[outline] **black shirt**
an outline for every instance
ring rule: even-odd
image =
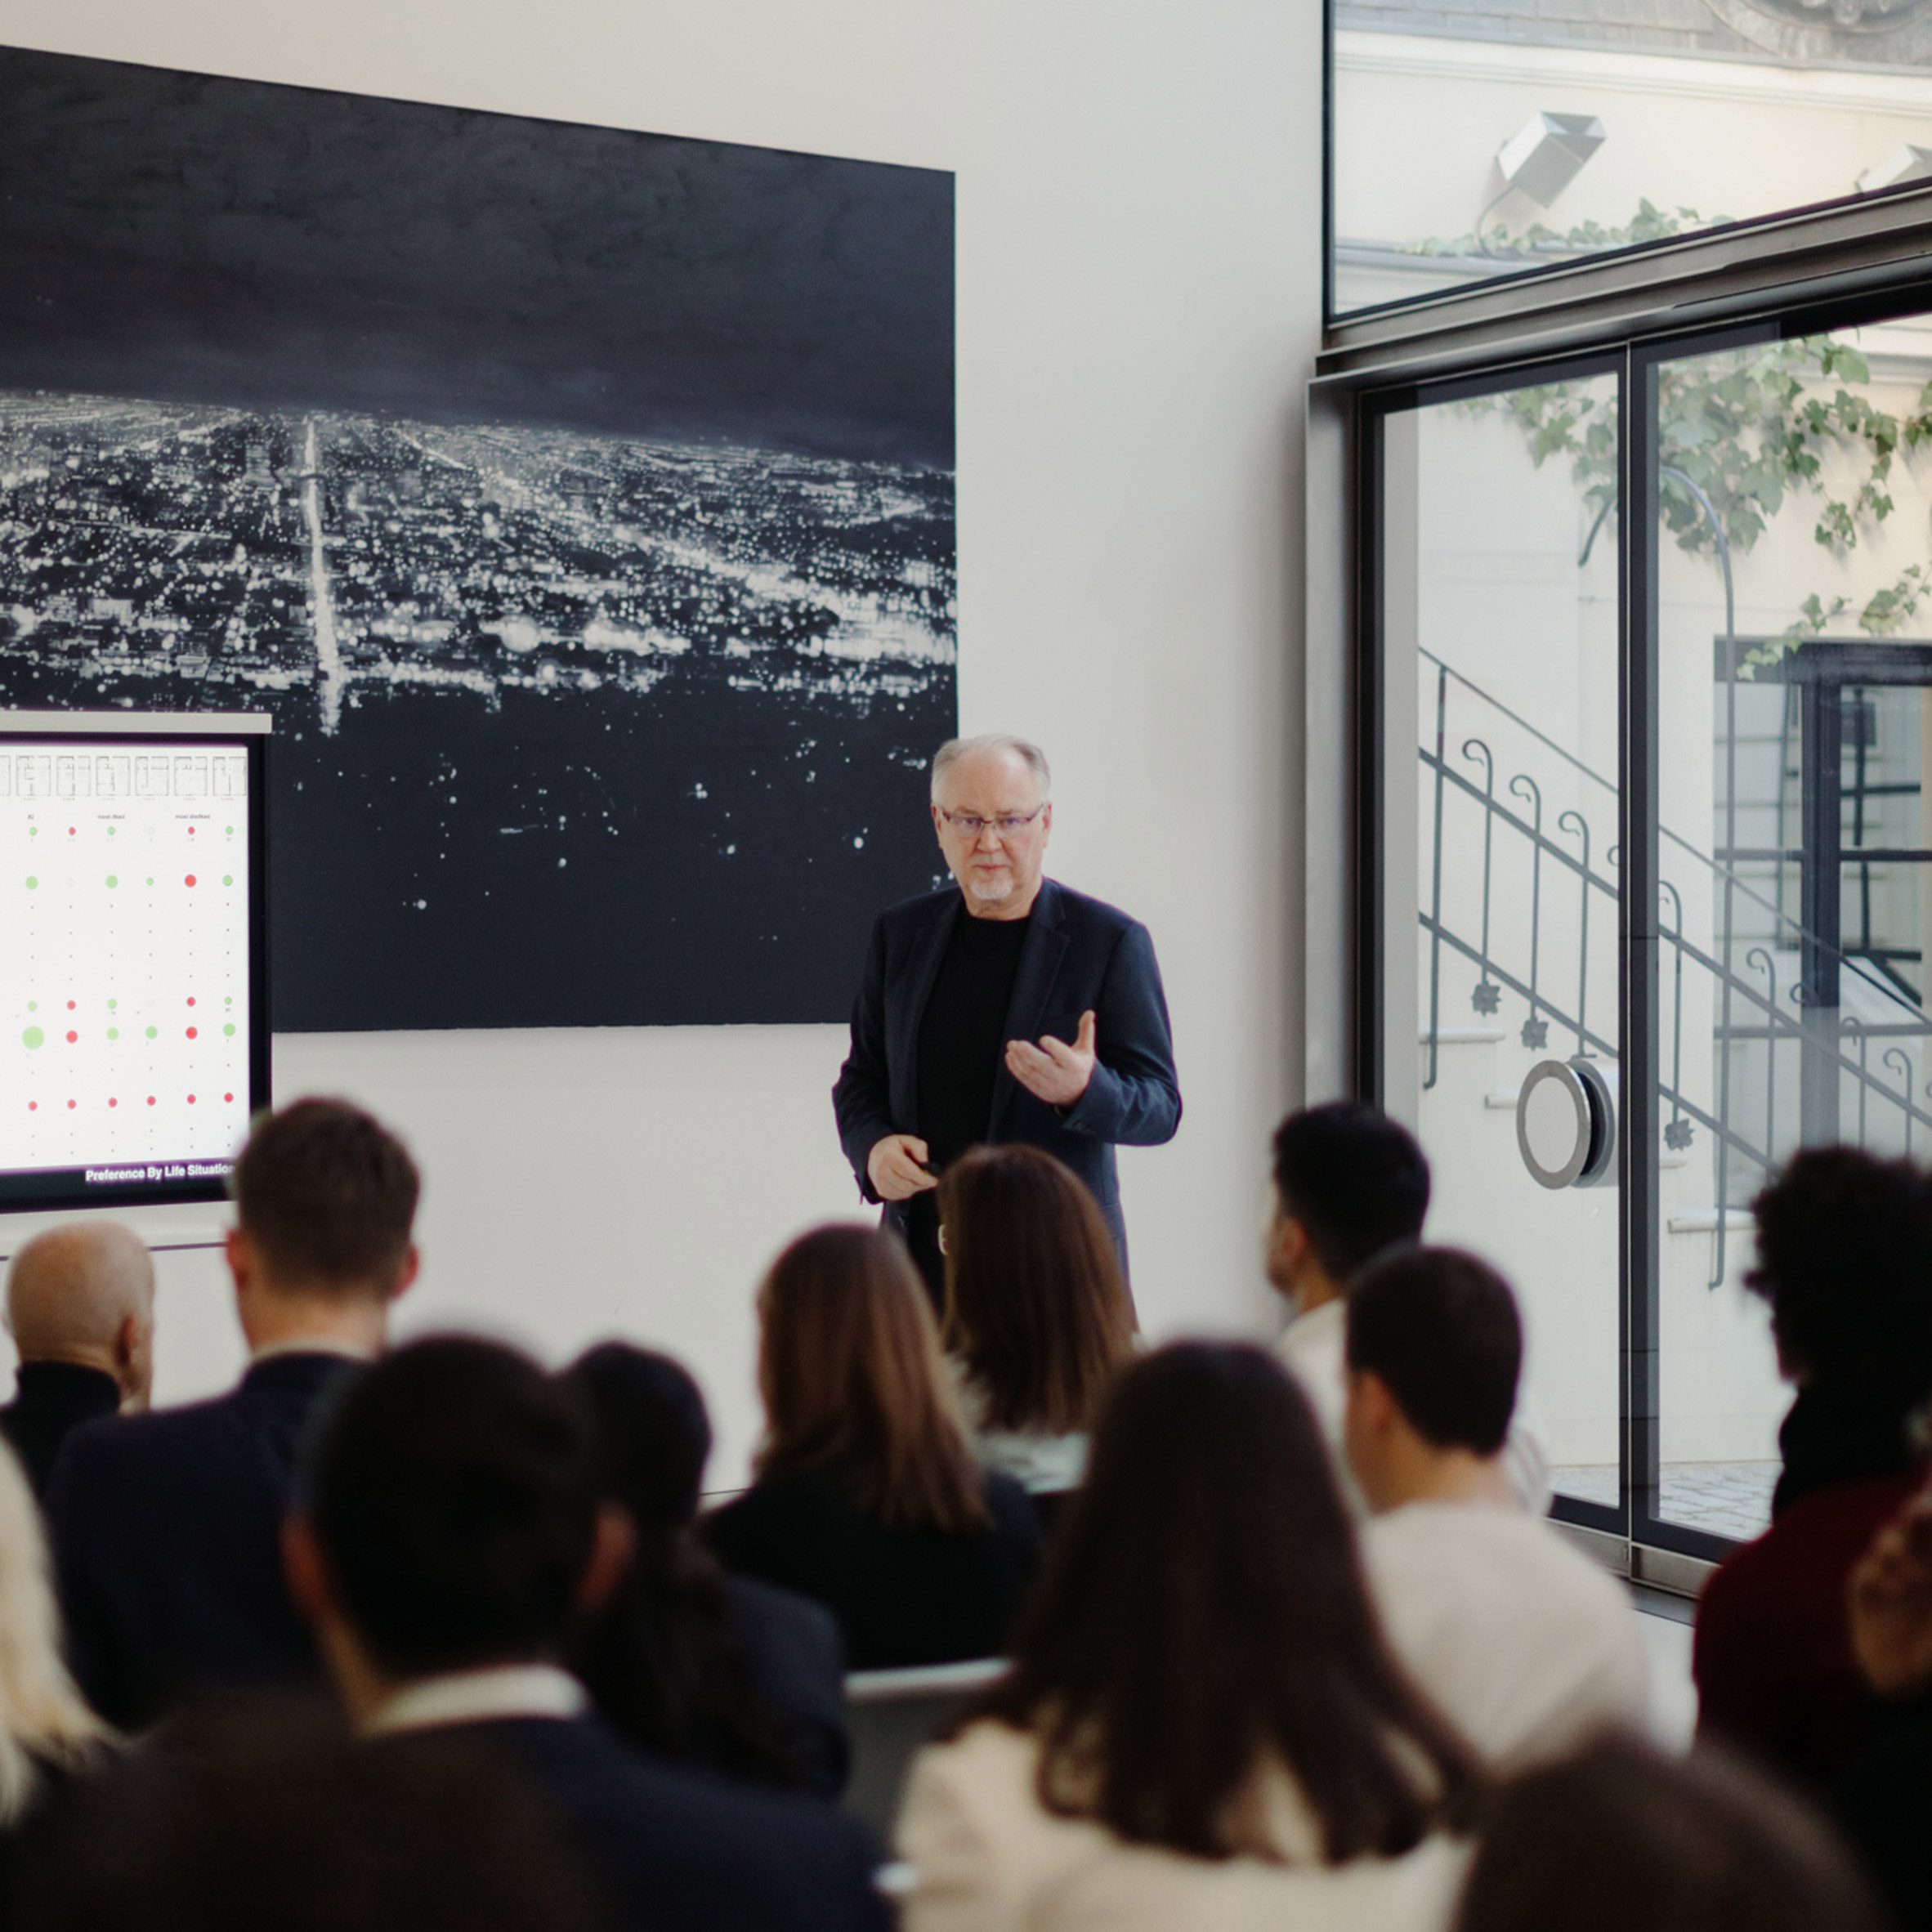
[[[984,1528],[955,1532],[933,1526],[889,1528],[857,1502],[850,1470],[833,1464],[767,1477],[704,1520],[703,1532],[727,1569],[815,1599],[831,1609],[841,1626],[847,1668],[859,1670],[922,1666],[999,1655],[1040,1560],[1041,1532],[1028,1498],[1017,1480],[1001,1473],[986,1472],[985,1494],[991,1520]]]
[[[75,1364],[48,1361],[21,1362],[19,1368],[16,1399],[0,1411],[0,1430],[18,1456],[37,1499],[43,1496],[56,1455],[69,1433],[82,1424],[116,1415],[123,1394],[114,1378],[104,1371]]]
[[[917,1048],[918,1132],[928,1146],[930,1165],[939,1172],[968,1148],[984,1140],[990,1124],[995,1086],[1004,1054],[1006,1019],[1031,917],[1006,921],[973,916],[961,906],[922,1018]],[[927,1192],[914,1197],[909,1210],[910,1246],[930,1284],[935,1282],[939,1264],[936,1194]]]

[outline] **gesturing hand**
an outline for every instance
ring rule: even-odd
[[[1879,1534],[1852,1574],[1849,1594],[1849,1626],[1853,1648],[1865,1678],[1881,1695],[1898,1696],[1918,1692],[1932,1682],[1932,1491],[1921,1491]]]
[[[873,1146],[867,1157],[867,1173],[875,1192],[884,1201],[901,1201],[937,1187],[937,1182],[923,1166],[930,1156],[927,1142],[915,1136],[897,1134],[884,1137]]]
[[[1075,1042],[1071,1046],[1053,1036],[1043,1036],[1038,1045],[1021,1040],[1008,1042],[1005,1050],[1006,1067],[1023,1087],[1048,1104],[1065,1107],[1076,1102],[1087,1089],[1096,1061],[1096,1015],[1091,1008],[1081,1015]]]

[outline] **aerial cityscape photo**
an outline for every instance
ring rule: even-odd
[[[956,714],[953,477],[946,470],[529,425],[463,424],[319,409],[252,409],[22,390],[0,393],[0,700],[18,705],[273,711],[271,890],[275,1024],[282,1029],[818,1020],[842,1017],[871,911],[932,882],[923,767]]]

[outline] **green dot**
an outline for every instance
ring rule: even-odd
[[[29,826],[29,837],[38,837],[38,826]]]
[[[154,883],[153,877],[150,876],[145,882],[148,886],[152,887]]]
[[[38,1001],[29,1001],[28,1005],[28,1009],[30,1013],[38,1011]]]
[[[119,1031],[118,1028],[110,1026],[107,1031],[106,1036],[110,1041],[118,1040],[119,1036]]]
[[[114,1010],[118,1008],[118,1000],[110,998],[107,1003],[109,1008]]]
[[[225,886],[232,886],[234,882],[232,875],[224,875],[222,882]]]
[[[230,1022],[225,1025],[223,1030],[224,1036],[233,1037],[236,1032],[236,1029],[234,1024]]]
[[[145,1037],[151,1040],[158,1036],[158,1031],[156,1027],[150,1026],[145,1029]]]
[[[36,876],[29,875],[25,881],[27,888],[30,890],[37,889],[39,883]]]
[[[116,835],[116,828],[110,825],[108,828],[108,835],[111,838]]]
[[[45,1035],[37,1026],[30,1026],[23,1031],[22,1037],[23,1044],[29,1050],[38,1049],[44,1043]]]
[[[114,888],[118,887],[119,880],[116,875],[110,874],[106,876],[105,883],[109,888]]]
[[[226,834],[230,837],[234,835],[235,830],[235,827],[231,825],[226,827]]]

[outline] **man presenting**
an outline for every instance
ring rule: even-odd
[[[1049,766],[1039,748],[1008,736],[950,740],[933,758],[931,812],[941,851],[956,884],[891,908],[876,920],[852,1022],[852,1048],[833,1093],[841,1140],[865,1199],[883,1203],[883,1223],[902,1234],[937,1301],[944,1281],[934,1192],[939,1172],[971,1144],[1002,1142],[1038,1146],[1067,1163],[1092,1190],[1126,1259],[1114,1144],[1161,1145],[1174,1134],[1182,1115],[1166,1006],[1147,930],[1116,909],[1043,877],[1053,816]]]

